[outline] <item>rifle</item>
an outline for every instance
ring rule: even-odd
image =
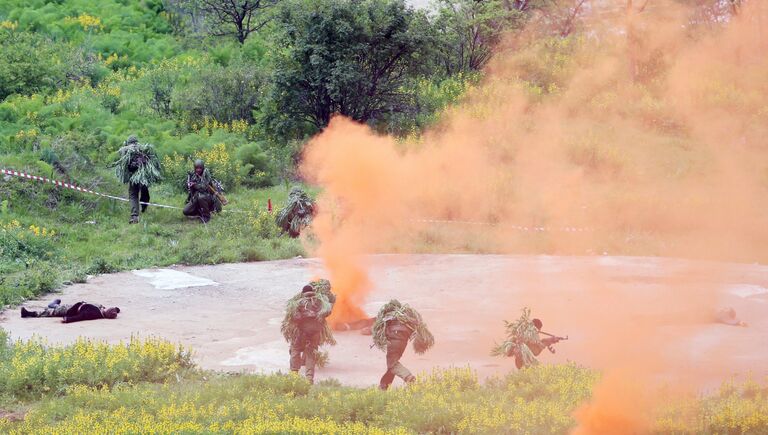
[[[568,336],[562,337],[551,334],[546,332],[540,331],[539,330],[539,334],[542,334],[550,337],[556,339],[557,342],[564,340],[568,340]],[[556,353],[555,349],[551,346],[553,345],[548,345],[547,348],[552,354]]]
[[[212,184],[208,184],[208,190],[214,195],[218,198],[222,205],[222,206],[226,206],[228,204],[228,200],[224,196],[224,195],[214,188]],[[192,188],[190,187],[194,184],[191,179],[193,174],[192,172],[188,172],[187,183],[187,188]]]
[[[224,197],[224,195],[219,192],[211,185],[208,186],[208,187],[211,193],[217,197],[220,201],[222,205],[222,206],[226,206],[228,204],[228,200]]]

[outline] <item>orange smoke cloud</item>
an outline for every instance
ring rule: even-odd
[[[760,25],[768,21],[768,9],[760,2],[745,2],[741,13],[724,28],[692,37],[687,23],[691,12],[665,0],[631,22],[637,39],[628,45],[623,17],[600,34],[599,41],[554,40],[517,52],[500,51],[489,66],[485,80],[415,144],[402,144],[339,116],[306,147],[302,169],[307,178],[323,188],[313,228],[320,242],[316,252],[323,260],[340,300],[331,320],[345,322],[366,316],[361,307],[375,284],[368,278],[365,255],[382,252],[465,252],[657,255],[750,262],[768,259],[768,200],[768,55],[768,35]],[[569,282],[547,283],[537,270],[514,278],[530,291],[513,305],[530,305],[545,318],[565,318],[589,331],[596,360],[609,369],[592,402],[578,411],[579,433],[645,432],[649,427],[649,407],[643,388],[669,365],[667,343],[659,343],[658,336],[684,337],[686,325],[707,320],[717,306],[719,273],[716,267],[683,267],[663,279],[647,294],[617,294],[600,269],[573,271]],[[585,290],[581,298],[566,305],[541,295],[542,285],[565,286],[575,283]],[[555,230],[565,227],[589,227],[592,231],[574,233]],[[520,226],[548,228],[540,232],[520,231]],[[453,224],[428,223],[430,219],[457,221]],[[482,221],[493,225],[459,224]]]
[[[620,373],[612,372],[606,374],[603,381],[594,389],[592,401],[576,409],[575,416],[581,425],[572,432],[573,435],[612,434],[616,435],[646,433],[650,431],[652,420],[649,415],[643,415],[644,411],[648,409],[648,395],[647,386],[632,377],[632,373]]]
[[[324,261],[338,299],[330,320],[332,324],[359,320],[367,316],[360,307],[371,287],[365,265],[364,255],[375,249],[386,228],[398,225],[403,205],[398,199],[399,192],[407,191],[406,187],[398,177],[400,162],[391,139],[375,136],[366,128],[336,116],[321,135],[312,140],[305,149],[302,171],[309,179],[325,188],[318,199],[318,214],[313,223],[313,228],[321,243],[316,252]]]

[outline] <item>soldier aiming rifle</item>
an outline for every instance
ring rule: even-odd
[[[506,326],[507,338],[502,344],[498,345],[493,349],[491,354],[495,356],[500,356],[515,357],[515,366],[519,369],[539,364],[536,358],[545,348],[554,354],[555,352],[553,345],[568,338],[567,336],[563,337],[540,331],[544,323],[538,318],[530,319],[530,309],[524,307],[522,316],[516,322],[505,322]],[[540,335],[546,336],[543,340]]]

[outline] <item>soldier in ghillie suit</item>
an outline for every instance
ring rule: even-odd
[[[541,331],[543,324],[541,320],[536,318],[530,320],[530,308],[524,308],[521,317],[516,321],[511,323],[505,321],[505,327],[507,334],[507,339],[501,344],[496,346],[491,353],[494,356],[500,356],[515,357],[515,364],[518,369],[535,365],[539,363],[536,358],[545,348],[550,350],[553,354],[555,352],[552,346],[562,340],[566,340],[568,337],[558,337]],[[540,336],[540,334],[548,335],[543,340]]]
[[[409,341],[413,338],[413,349],[418,354],[423,354],[434,345],[434,338],[421,316],[417,311],[406,304],[402,304],[396,300],[392,300],[380,309],[372,328],[373,341],[375,346],[386,352],[387,369],[380,381],[379,389],[387,390],[397,375],[407,383],[415,382],[416,378],[400,361]]]
[[[276,216],[276,222],[283,232],[287,232],[292,238],[298,237],[302,229],[310,225],[312,221],[315,211],[315,204],[308,194],[298,187],[293,187],[290,192],[285,207],[278,212]]]
[[[161,179],[161,169],[159,160],[152,144],[140,144],[136,136],[130,135],[122,147],[118,150],[119,158],[114,164],[116,175],[121,182],[129,184],[129,199],[131,206],[131,217],[129,223],[134,224],[139,222],[139,211],[144,212],[150,199],[149,186]]]
[[[204,224],[210,220],[212,212],[220,212],[222,209],[222,205],[219,199],[213,193],[216,189],[215,182],[209,170],[205,166],[203,161],[198,159],[194,163],[194,171],[188,172],[187,183],[188,195],[186,204],[183,210],[184,216],[198,216]]]
[[[41,311],[30,311],[23,307],[21,309],[21,318],[27,318],[50,317],[62,317],[62,323],[72,323],[81,321],[103,319],[115,319],[120,311],[119,307],[113,307],[107,308],[101,305],[94,304],[83,302],[79,302],[73,305],[61,304],[61,299],[57,299],[49,304],[47,308]]]
[[[286,314],[280,329],[290,346],[290,370],[297,373],[303,364],[305,368],[305,375],[310,383],[314,382],[315,365],[319,356],[319,347],[324,344],[336,345],[336,343],[326,321],[332,310],[335,297],[330,291],[330,285],[327,280],[320,280],[304,286],[301,292],[289,300],[286,307]]]

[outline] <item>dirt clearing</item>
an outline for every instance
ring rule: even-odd
[[[367,258],[375,287],[363,308],[372,316],[388,299],[397,298],[414,306],[421,312],[436,337],[436,346],[424,356],[418,356],[409,348],[402,362],[417,373],[435,367],[472,366],[483,377],[515,370],[512,360],[488,356],[494,341],[503,339],[503,320],[516,318],[525,304],[531,307],[535,316],[542,317],[546,331],[571,338],[557,345],[556,355],[545,351],[539,359],[545,363],[573,361],[600,369],[602,356],[592,348],[590,330],[579,325],[579,312],[569,316],[568,306],[588,290],[570,279],[571,273],[581,270],[602,270],[610,291],[659,301],[655,309],[633,314],[657,319],[669,336],[658,336],[658,350],[668,362],[659,376],[673,384],[690,376],[701,387],[712,387],[733,376],[762,378],[768,374],[768,266],[713,263],[709,264],[660,258],[443,255],[378,255]],[[144,270],[94,277],[86,283],[66,287],[61,294],[25,304],[29,307],[44,306],[56,296],[68,303],[84,300],[122,308],[119,319],[61,325],[57,319],[20,319],[17,309],[2,312],[0,324],[14,338],[44,337],[50,343],[70,343],[80,336],[115,342],[128,339],[133,335],[162,337],[192,347],[202,368],[228,371],[266,372],[287,371],[289,350],[279,331],[285,300],[297,292],[309,279],[323,275],[320,262],[311,258],[282,261]],[[348,385],[375,385],[385,369],[383,353],[369,347],[372,339],[353,331],[336,333],[338,345],[330,349],[330,365],[317,373],[316,380],[335,378]],[[674,290],[681,272],[694,265],[709,272],[683,280],[721,287],[719,306],[734,308],[740,320],[747,322],[747,327],[726,326],[703,319],[688,319],[684,313],[669,313],[664,304],[665,294]],[[633,336],[613,345],[612,353],[632,347]],[[595,317],[611,307],[591,307]],[[558,313],[556,317],[547,317],[547,312]]]

